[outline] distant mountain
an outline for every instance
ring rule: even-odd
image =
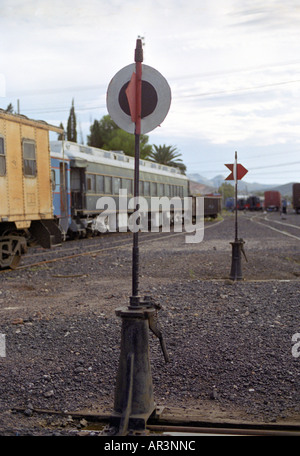
[[[282,196],[292,196],[292,189],[294,182],[293,182],[278,186],[273,186],[269,189],[271,190],[275,190],[280,192]]]
[[[208,179],[197,173],[190,173],[192,174],[187,174],[188,179],[195,182],[198,182],[205,185],[210,186],[214,186],[211,179]]]
[[[263,192],[269,190],[273,190],[278,191],[284,196],[292,196],[292,190],[293,182],[282,185],[269,185],[257,183],[251,183],[241,180],[238,183],[238,193],[252,194],[258,192]],[[233,184],[233,181],[225,181],[225,176],[221,175],[218,175],[211,179],[206,178],[197,173],[193,173],[186,176],[191,180],[200,183],[216,191],[224,182]]]

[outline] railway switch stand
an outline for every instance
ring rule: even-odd
[[[225,180],[234,180],[235,182],[235,241],[230,243],[232,246],[232,257],[230,277],[231,280],[242,280],[243,278],[242,274],[241,259],[241,254],[242,252],[247,262],[246,253],[245,255],[244,246],[245,242],[241,239],[238,238],[238,208],[237,210],[238,196],[237,189],[238,181],[249,171],[237,162],[237,152],[235,152],[235,160],[233,164],[226,164],[225,166],[230,169],[231,173]]]
[[[159,338],[162,350],[166,361],[169,361],[161,331],[158,324],[157,313],[160,306],[155,303],[151,296],[147,296],[142,299],[139,293],[139,230],[133,232],[132,269],[132,293],[129,306],[116,309],[116,315],[122,318],[121,341],[121,348],[117,376],[113,412],[111,416],[111,434],[124,435],[130,432],[145,432],[147,420],[158,411],[154,402],[149,350],[149,329]],[[135,70],[130,76],[130,81],[126,90],[126,94],[131,116],[126,120],[135,125],[134,131],[135,139],[134,195],[137,210],[139,205],[140,159],[140,136],[142,132],[143,108],[151,103],[151,97],[143,100],[142,93],[143,69],[143,53],[141,39],[137,39],[135,53]],[[159,104],[161,95],[158,89],[157,95],[160,120],[158,120],[155,108],[152,114],[154,121],[153,127],[159,125],[166,115],[169,108],[170,98]],[[109,86],[113,88],[108,90],[108,105],[122,87]],[[114,118],[114,104],[110,115],[118,123],[119,119],[118,115]],[[155,73],[153,84],[153,91],[158,86]],[[159,76],[164,86],[168,87],[167,83]]]
[[[165,361],[169,361],[161,331],[158,324],[157,313],[159,307],[150,296],[146,296],[144,300],[140,300],[139,305],[134,304],[129,306],[116,309],[116,315],[122,318],[121,341],[121,349],[116,384],[114,403],[114,410],[111,416],[110,424],[112,429],[115,428],[118,435],[125,435],[131,430],[142,432],[146,430],[146,424],[148,419],[156,414],[156,407],[153,395],[153,389],[149,351],[149,329],[159,338]]]
[[[243,280],[241,261],[241,254],[242,252],[244,256],[246,261],[247,261],[247,259],[244,248],[245,241],[242,240],[244,239],[236,239],[235,241],[230,243],[232,246],[232,259],[230,275],[230,279],[233,280]]]

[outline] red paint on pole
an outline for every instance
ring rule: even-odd
[[[142,67],[143,55],[142,44],[140,39],[138,39],[136,48],[135,52],[136,72],[133,72],[131,79],[127,87],[125,92],[127,97],[132,121],[135,123],[135,134],[140,135],[141,133],[141,122],[142,100]]]
[[[128,102],[131,116],[132,122],[136,123],[136,73],[133,73],[130,81],[125,92],[127,97]]]
[[[142,134],[141,133],[141,111],[142,105],[141,107],[142,101],[142,63],[140,62],[136,62],[136,120],[136,124],[135,133],[138,135]]]

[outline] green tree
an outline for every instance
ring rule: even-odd
[[[163,145],[164,146],[159,146],[153,145],[154,149],[149,156],[149,160],[162,164],[169,166],[178,167],[184,175],[186,171],[186,167],[183,163],[181,158],[177,158],[181,156],[181,154],[176,147]]]
[[[9,103],[9,104],[6,109],[6,112],[11,113],[15,112],[14,111],[14,109],[12,103]]]
[[[225,198],[234,197],[235,191],[234,186],[229,183],[225,182],[218,188],[218,192],[223,195],[223,201],[227,200]]]
[[[72,99],[72,105],[71,107],[67,125],[67,139],[68,141],[77,142],[76,120],[76,118],[74,104],[74,99]]]
[[[64,140],[65,138],[65,132],[58,134],[58,138],[56,139],[60,140]],[[63,123],[61,122],[59,126],[59,128],[64,129]]]
[[[104,145],[108,143],[111,138],[114,134],[119,128],[111,118],[109,115],[101,117],[103,118],[99,121],[94,119],[94,123],[90,126],[90,134],[87,138],[88,142],[88,145],[100,148],[104,148]]]
[[[106,150],[122,150],[127,155],[134,156],[135,150],[135,136],[119,128],[111,118],[109,115],[104,115],[100,121],[96,120],[94,122],[90,127],[90,134],[88,137],[88,145]],[[141,158],[147,158],[152,149],[152,146],[148,144],[149,137],[146,135],[140,135],[140,154]]]

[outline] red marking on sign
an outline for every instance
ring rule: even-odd
[[[132,121],[135,123],[137,119],[136,116],[136,73],[133,72],[131,79],[129,83],[125,92],[127,97]]]
[[[237,180],[239,180],[243,178],[248,171],[243,165],[239,164],[238,163],[236,167],[237,169]],[[234,171],[234,164],[225,164],[225,165],[231,172],[231,174],[224,180],[235,180]]]

